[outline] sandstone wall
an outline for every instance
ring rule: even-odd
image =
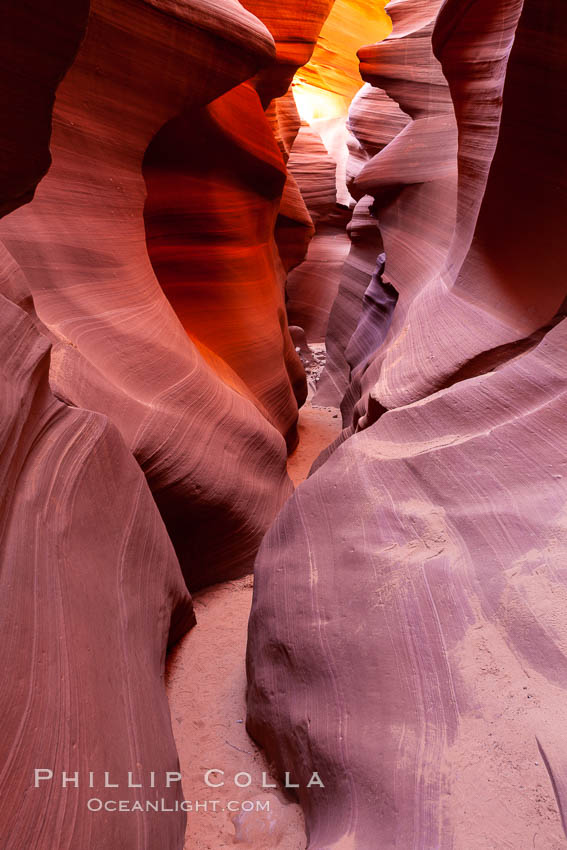
[[[362,368],[353,370],[343,409],[346,428],[338,444],[320,459],[313,474],[287,503],[263,543],[259,555],[248,653],[250,733],[266,746],[281,770],[296,770],[312,848],[431,848],[479,850],[530,845],[565,848],[567,636],[562,612],[566,581],[564,423],[566,412],[564,285],[565,167],[558,142],[564,135],[564,115],[556,106],[564,100],[567,81],[564,45],[567,21],[560,2],[446,2],[432,27],[432,3],[392,3],[393,38],[360,52],[363,75],[393,97],[413,120],[359,172],[353,184],[374,198],[386,255],[383,276],[400,292],[388,333]],[[327,787],[305,790],[313,769],[319,771]]]

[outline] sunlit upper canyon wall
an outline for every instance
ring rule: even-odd
[[[384,9],[384,3],[365,0],[337,0],[324,24],[310,61],[296,72],[292,86],[292,92],[303,122],[292,148],[289,167],[299,185],[316,228],[315,238],[311,241],[305,262],[291,272],[287,280],[288,312],[290,322],[303,328],[309,340],[315,342],[324,340],[331,309],[338,290],[343,268],[351,244],[347,233],[355,203],[347,187],[347,172],[348,146],[353,140],[347,121],[350,102],[364,84],[359,71],[358,48],[369,41],[381,41],[391,32],[391,21]]]
[[[247,658],[248,733],[264,748],[278,781],[291,774],[303,809],[308,850],[495,850],[566,849],[567,696],[565,420],[567,391],[565,295],[567,16],[562,0],[334,0],[271,1],[193,0],[9,0],[0,37],[0,195],[1,407],[0,642],[4,670],[0,831],[2,850],[183,850],[187,816],[177,805],[196,790],[165,779],[180,769],[163,679],[167,651],[196,625],[191,592],[255,571]],[[314,402],[341,407],[343,430],[295,492],[286,471],[286,458],[298,443],[298,412],[307,395],[297,325],[311,342],[325,343],[328,359]],[[118,776],[130,810],[90,813],[88,780],[74,789],[32,782],[38,766],[62,775]],[[169,813],[145,809],[149,771]],[[271,819],[262,843],[234,839],[257,850],[273,850]],[[205,740],[210,717],[198,717],[193,732]],[[127,786],[129,769],[141,770],[143,786]],[[98,785],[96,797],[113,801],[118,792]],[[195,688],[189,663],[185,677],[177,691]],[[316,772],[324,785],[307,786]]]

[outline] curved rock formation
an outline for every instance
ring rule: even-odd
[[[185,580],[194,587],[249,569],[261,536],[292,486],[285,472],[285,444],[279,433],[291,433],[298,413],[291,385],[301,397],[305,380],[288,331],[273,230],[286,171],[256,90],[243,82],[253,76],[262,96],[283,93],[298,62],[294,54],[280,61],[270,31],[237,1],[99,0],[50,6],[42,0],[23,5],[9,3],[1,36],[0,87],[3,110],[0,212],[12,214],[0,224],[0,314],[2,361],[0,580],[4,610],[0,631],[4,669],[10,686],[2,695],[2,846],[9,850],[64,847],[181,850],[185,826],[179,770],[163,683],[166,649],[194,624],[193,607],[171,539],[183,563]],[[146,189],[141,169],[162,129],[176,117],[200,114],[210,130],[202,161],[231,156],[239,192],[223,199],[246,208],[238,223],[239,246],[265,244],[239,272],[247,287],[234,287],[226,304],[217,297],[216,335],[210,335],[203,308],[198,329],[188,335],[168,300],[166,274],[156,278],[148,257],[143,215]],[[310,27],[319,27],[324,4],[314,4],[311,21],[296,39],[298,56],[308,58]],[[198,234],[208,245],[210,265],[215,206],[203,204]],[[245,300],[248,325],[238,324],[229,298]],[[249,139],[238,131],[243,112],[250,116]],[[168,197],[179,203],[183,173]],[[270,345],[253,351],[261,331]],[[246,182],[263,184],[246,195]],[[256,72],[270,65],[266,80]]]
[[[376,259],[384,247],[376,215],[373,211],[374,199],[371,195],[365,195],[357,201],[347,232],[352,243],[342,270],[338,291],[330,312],[326,338],[327,364],[320,381],[315,399],[318,404],[339,406],[348,386],[351,373],[356,364],[347,357],[346,350],[360,320],[364,298],[376,271]],[[409,116],[383,91],[366,84],[355,97],[349,111],[348,124],[351,135],[346,177],[348,189],[358,195],[355,186],[356,177],[369,160],[378,154],[399,134],[410,121]],[[383,340],[376,329],[369,340],[371,349],[375,350]],[[388,328],[392,311],[385,318],[385,332]],[[375,120],[378,113],[380,120]]]
[[[557,0],[393,0],[391,38],[358,51],[366,85],[350,107],[350,161],[344,159],[344,106],[359,85],[353,47],[386,31],[381,1],[333,0],[91,0],[8,2],[0,42],[1,148],[0,223],[0,476],[1,650],[6,678],[2,696],[1,844],[8,850],[182,850],[184,825],[178,764],[163,685],[166,650],[196,622],[188,590],[249,571],[260,540],[293,488],[284,468],[306,387],[299,354],[311,358],[303,328],[288,329],[283,279],[290,270],[287,308],[312,338],[322,335],[340,264],[334,253],[352,198],[351,249],[328,330],[330,361],[325,392],[342,394],[345,429],[277,516],[259,551],[248,650],[248,728],[280,773],[297,784],[312,850],[522,850],[567,848],[567,726],[566,525],[567,301],[565,294],[567,183],[564,164],[567,16]],[[295,81],[337,109],[301,131],[290,85],[297,67],[308,60],[332,6],[315,59]],[[285,819],[242,811],[231,820],[236,842],[271,844],[283,838]],[[176,671],[177,704],[188,686]],[[308,262],[299,266],[316,222]],[[238,637],[227,628],[218,648]],[[236,668],[219,664],[219,678]]]
[[[58,395],[71,403],[109,415],[142,466],[173,541],[189,584],[194,587],[249,569],[262,534],[292,488],[285,472],[285,443],[268,419],[275,420],[234,369],[201,339],[191,339],[181,325],[156,278],[147,255],[143,215],[145,191],[141,165],[149,144],[163,125],[183,109],[197,109],[274,60],[274,43],[266,27],[234,0],[220,5],[196,0],[177,6],[157,3],[101,0],[92,4],[87,35],[70,72],[58,90],[51,143],[53,165],[30,204],[6,218],[0,227],[0,237],[24,274],[39,317],[56,341],[50,379]],[[280,367],[288,389],[285,431],[298,414],[282,357],[285,322],[282,309],[269,320],[280,324]],[[265,298],[273,309],[281,295],[273,292]],[[298,359],[292,381],[302,381]],[[276,383],[274,407],[281,406]],[[288,334],[286,348],[295,354]],[[151,57],[140,67],[139,56]],[[263,402],[270,390],[263,388]]]
[[[349,133],[346,127],[346,116],[349,103],[362,84],[356,52],[363,40],[372,37],[382,39],[390,30],[390,20],[383,11],[383,3],[371,3],[366,0],[336,0],[323,28],[312,58],[294,77],[293,91],[303,118],[310,126],[303,128],[293,147],[290,167],[297,179],[310,211],[327,196],[327,185],[330,178],[336,188],[325,210],[318,209],[314,219],[317,229],[304,263],[292,272],[287,281],[289,322],[303,326],[310,341],[317,342],[324,340],[331,309],[339,288],[341,271],[350,246],[344,229],[350,217],[348,209],[353,203],[346,184]],[[331,167],[335,171],[331,179]]]
[[[291,325],[297,325],[303,328],[310,342],[324,341],[329,312],[337,291],[336,286],[345,257],[345,245],[349,245],[343,229],[350,215],[347,209],[337,206],[337,164],[329,154],[316,128],[303,124],[293,145],[289,161],[289,168],[298,185],[316,230],[315,236],[310,243],[305,260],[289,274],[286,282],[287,312]]]
[[[289,4],[284,14],[265,3],[248,2],[247,7],[267,22],[277,44],[276,61],[268,69],[200,110],[185,108],[182,115],[167,124],[152,141],[143,164],[149,192],[145,212],[150,260],[168,298],[190,336],[221,357],[245,383],[270,420],[286,438],[290,448],[296,444],[297,403],[303,403],[306,395],[305,375],[288,334],[283,293],[284,270],[275,240],[275,226],[286,179],[285,163],[274,136],[264,109],[273,98],[284,95],[298,66],[308,59],[330,4],[327,0],[304,7],[303,3]],[[304,205],[289,213],[291,185],[288,180],[287,219],[301,218]]]
[[[190,337],[220,357],[239,376],[275,426],[293,446],[296,440],[297,403],[305,400],[305,379],[287,331],[282,282],[284,271],[273,235],[286,175],[285,164],[255,89],[246,82],[201,110],[188,110],[165,126],[152,141],[143,163],[148,192],[145,214],[150,259],[162,288]]]
[[[275,4],[269,0],[245,0],[242,5],[260,19],[268,28],[276,42],[276,61],[256,78],[255,83],[265,102],[285,95],[298,68],[308,62],[314,50],[322,27],[337,0],[288,0],[285,5]]]
[[[112,848],[182,847],[185,814],[145,811],[145,799],[153,795],[170,808],[183,798],[179,783],[166,784],[166,771],[176,775],[178,765],[163,684],[164,651],[194,623],[191,603],[175,553],[155,503],[159,505],[182,560],[187,581],[198,586],[249,566],[263,531],[291,487],[285,472],[285,447],[253,389],[201,337],[191,342],[164,296],[148,261],[144,230],[142,160],[157,130],[189,103],[194,111],[273,60],[273,40],[263,25],[238,4],[93,2],[86,38],[58,94],[51,130],[54,93],[83,38],[88,10],[85,3],[55,13],[39,0],[11,11],[2,42],[3,161],[8,165],[0,176],[1,208],[5,213],[30,200],[53,155],[53,166],[31,202],[2,222],[2,290],[15,304],[2,297],[2,591],[5,611],[1,628],[4,668],[11,684],[3,699],[2,841],[5,848],[101,847]],[[281,288],[272,292],[265,312],[279,332],[280,358],[286,327]],[[89,812],[86,800],[113,801],[118,792],[105,786],[105,775],[118,784],[128,812]],[[280,191],[286,172],[268,128],[275,180]],[[35,767],[43,771],[39,787],[33,787]],[[48,378],[58,394],[68,405],[52,396]],[[70,787],[61,793],[63,771]]]
[[[278,251],[286,272],[288,272],[304,260],[314,232],[314,225],[297,182],[288,167],[283,192],[276,221],[275,236]],[[273,101],[267,111],[267,116],[273,129],[275,137],[286,163],[288,163],[292,147],[301,127],[301,120],[290,87],[285,95]]]
[[[525,835],[538,832],[543,847],[564,848],[560,812],[564,812],[567,664],[567,634],[561,612],[566,591],[565,492],[563,424],[566,411],[565,351],[567,324],[563,322],[535,351],[498,372],[461,383],[420,403],[386,413],[377,424],[346,441],[287,503],[265,541],[259,554],[249,646],[249,730],[277,761],[280,771],[293,771],[307,819],[310,848],[432,847],[483,850],[488,847],[525,846]],[[312,771],[318,771],[326,787],[306,789]]]
[[[375,144],[377,151],[352,178],[350,190],[356,199],[373,196],[372,211],[378,222],[386,256],[385,278],[401,296],[388,334],[391,341],[403,331],[406,312],[417,294],[436,278],[445,261],[454,230],[456,211],[456,159],[457,131],[450,92],[438,61],[432,53],[431,36],[440,0],[401,0],[388,6],[394,25],[392,34],[385,42],[359,50],[362,77],[383,90],[396,104],[384,105],[384,93],[378,97],[365,90],[355,108],[352,125],[355,136],[361,133],[361,143],[370,154]],[[342,406],[345,421],[350,423],[353,405],[376,378],[383,355],[380,351],[384,338],[381,325],[376,330],[376,362],[367,374],[350,364],[352,383]],[[343,326],[340,322],[331,324],[329,346],[331,350],[329,384],[344,384],[345,367],[344,352],[352,326]],[[360,113],[376,107],[385,120],[372,139],[371,122],[360,119]],[[334,376],[335,360],[343,379]]]
[[[326,116],[314,115],[310,117],[330,117],[334,114],[328,107],[334,102],[338,114],[345,114],[351,100],[362,84],[356,53],[362,44],[384,39],[391,30],[391,22],[384,10],[385,0],[336,0],[330,8],[311,58],[298,72],[294,81],[300,90],[306,90],[306,97],[322,98],[321,107],[325,101]]]
[[[537,844],[557,850],[565,847],[567,636],[562,611],[566,588],[564,421],[567,412],[565,290],[565,242],[556,236],[565,226],[567,191],[559,146],[564,119],[554,108],[565,96],[567,19],[559,2],[448,2],[442,8],[432,40],[447,77],[459,127],[458,195],[450,187],[438,146],[451,122],[414,115],[412,124],[360,172],[354,184],[377,197],[386,253],[386,275],[401,293],[388,337],[361,374],[352,424],[337,447],[287,503],[260,549],[248,649],[248,727],[283,771],[294,771],[308,826],[310,849],[400,847],[481,850]],[[427,4],[397,3],[392,11],[419,35],[383,46],[389,64],[379,68],[379,47],[361,50],[365,76],[376,55],[372,73],[407,111],[448,103],[418,60],[429,54],[422,24]],[[312,771],[318,771],[326,786],[306,789]],[[413,73],[399,58],[417,60]],[[396,188],[393,203],[382,190]],[[533,208],[535,236],[528,235]],[[409,148],[424,152],[415,161]]]
[[[166,773],[177,774],[178,764],[163,681],[166,648],[194,624],[192,605],[173,548],[143,474],[114,425],[103,415],[67,406],[54,397],[49,386],[50,354],[49,332],[35,316],[28,281],[4,247],[1,252],[0,299],[0,390],[3,398],[0,419],[0,588],[3,604],[0,632],[1,661],[7,685],[2,692],[2,765],[0,779],[2,846],[8,850],[53,850],[55,846],[143,848],[151,845],[173,850],[182,845],[186,817],[180,810],[167,819],[142,807],[146,792],[127,787],[129,769],[135,782],[150,782],[149,770],[155,770],[157,791],[172,809],[182,798],[178,782],[166,787]],[[14,40],[2,45],[3,161],[9,167],[0,184],[2,212],[8,212],[30,199],[50,159],[48,146],[54,90],[70,64],[85,30],[86,4],[63,3],[58,15],[37,0],[16,10],[3,34]],[[105,786],[105,772],[122,786],[121,797],[140,811],[88,812],[87,801],[95,796],[103,804],[117,795]],[[49,33],[51,52],[34,35],[38,20],[45,21],[42,39]],[[22,81],[22,102],[10,83],[16,78]],[[63,791],[64,774],[70,779]]]
[[[186,815],[181,811],[169,816],[144,810],[152,770],[156,777],[155,794],[171,808],[183,798],[178,781],[166,787],[166,772],[177,773],[178,764],[163,681],[166,648],[194,624],[192,607],[171,542],[142,473],[114,426],[100,414],[68,407],[54,398],[49,389],[49,342],[39,334],[24,311],[0,295],[2,416],[0,434],[2,521],[0,528],[0,590],[3,602],[0,636],[2,669],[9,685],[2,693],[2,845],[5,850],[51,850],[55,847],[141,848],[151,846],[174,850],[182,846]],[[101,813],[87,807],[88,800],[115,801],[116,788],[105,788],[105,773],[120,786],[120,798],[141,809]],[[128,771],[144,788],[128,788]],[[70,779],[62,791],[63,773]],[[89,788],[89,772],[95,777]]]
[[[386,277],[401,294],[387,343],[378,350],[375,361],[364,374],[356,373],[342,409],[348,424],[355,424],[367,408],[365,394],[372,392],[386,410],[420,398],[458,378],[464,368],[473,373],[493,357],[484,353],[503,345],[519,344],[552,318],[563,299],[557,261],[545,247],[550,226],[557,239],[561,223],[556,217],[550,225],[548,210],[557,205],[554,181],[548,174],[561,174],[563,169],[556,143],[550,146],[551,172],[541,166],[537,180],[529,172],[519,187],[518,174],[526,170],[526,163],[542,160],[537,152],[538,138],[531,124],[521,130],[522,143],[513,148],[513,138],[524,119],[522,105],[517,105],[517,94],[507,97],[507,106],[501,115],[504,73],[519,8],[505,10],[483,34],[475,36],[484,61],[469,62],[471,34],[482,12],[471,12],[458,18],[444,6],[434,42],[449,83],[459,127],[459,193],[455,196],[452,176],[443,177],[445,144],[441,144],[454,108],[447,105],[447,90],[442,81],[433,86],[431,74],[439,71],[417,70],[411,85],[405,90],[395,60],[395,48],[382,45],[362,50],[362,74],[386,88],[416,120],[361,171],[350,190],[374,194],[387,259]],[[531,281],[531,267],[518,261],[514,244],[507,252],[497,231],[507,197],[518,197],[514,209],[517,221],[511,231],[532,239],[527,219],[517,210],[531,208],[545,232],[535,241],[541,247],[538,261],[545,270],[543,292],[537,295]],[[404,15],[412,26],[425,20],[427,4],[392,4],[389,8],[403,43],[406,39]],[[389,185],[423,178],[422,166],[431,167],[430,181],[404,190],[394,205],[388,195]],[[416,144],[423,144],[416,175],[408,174],[404,159],[406,149],[411,161]],[[372,71],[381,48],[387,60],[394,49],[394,71]],[[420,61],[424,53],[415,34],[409,40]],[[425,359],[423,353],[431,347],[431,334],[435,333],[436,356]],[[501,258],[487,269],[484,256],[487,253]],[[494,177],[487,187],[488,170],[495,156]],[[527,82],[509,78],[516,92]],[[420,141],[413,138],[416,126],[425,128]],[[560,81],[543,86],[551,92],[560,87]],[[531,57],[540,47],[523,48]],[[518,62],[509,71],[519,78]],[[502,149],[507,162],[500,164]],[[404,48],[404,60],[412,59]]]
[[[331,307],[336,296],[342,268],[349,248],[349,241],[344,231],[345,222],[350,216],[345,210],[343,216],[335,214],[331,222],[319,226],[315,237],[311,242],[304,262],[288,276],[286,288],[289,298],[287,311],[290,323],[295,324],[303,328],[310,342],[324,342]]]

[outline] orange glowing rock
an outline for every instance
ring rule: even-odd
[[[317,118],[330,118],[346,114],[350,101],[363,83],[360,76],[357,52],[361,45],[382,41],[390,32],[392,27],[390,20],[384,9],[387,0],[336,0],[334,5],[322,29],[311,59],[296,75],[294,81],[294,94],[302,118],[309,122]]]

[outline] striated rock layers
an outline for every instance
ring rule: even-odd
[[[242,84],[198,111],[190,104],[157,134],[146,153],[144,168],[148,191],[145,213],[149,255],[159,281],[188,334],[231,366],[261,406],[268,418],[285,437],[290,447],[296,444],[297,407],[306,397],[305,374],[289,337],[284,300],[285,265],[279,254],[275,230],[286,179],[284,129],[278,131],[278,112],[267,117],[264,111],[273,99],[285,96],[297,67],[308,59],[331,3],[326,0],[306,5],[298,1],[286,4],[285,14],[262,2],[247,2],[246,7],[267,22],[277,45],[276,60],[249,82]],[[296,195],[297,211],[290,213],[289,195],[294,187],[288,184],[284,216],[305,226],[305,208]],[[278,135],[284,145],[278,146]]]
[[[382,264],[376,261],[384,249],[372,195],[360,195],[355,186],[356,177],[369,160],[376,156],[399,134],[410,121],[409,116],[382,90],[366,84],[356,96],[349,111],[348,126],[351,133],[346,177],[349,190],[358,198],[347,231],[350,241],[350,247],[341,272],[337,295],[330,311],[326,336],[327,364],[318,386],[316,403],[339,405],[347,389],[351,373],[358,364],[349,354],[349,343],[362,319],[362,313],[365,300],[372,305],[372,279],[374,275],[380,291],[382,286],[378,278]],[[383,314],[383,322],[373,321],[365,346],[370,354],[374,352],[388,330],[393,310],[388,308]],[[375,120],[378,113],[381,120]]]
[[[0,624],[0,655],[5,682],[0,706],[2,716],[1,829],[3,850],[74,848],[182,848],[185,815],[143,811],[88,812],[87,800],[115,801],[117,789],[104,787],[105,771],[120,787],[119,796],[130,806],[145,805],[148,788],[127,788],[129,770],[135,783],[150,784],[150,770],[156,775],[155,795],[171,809],[184,798],[178,781],[166,786],[166,773],[179,771],[163,680],[166,648],[194,624],[191,602],[172,545],[142,472],[114,426],[103,415],[66,406],[51,395],[48,381],[50,345],[21,308],[0,295],[2,416],[0,422],[2,517],[0,528],[0,591],[4,607]],[[71,779],[62,791],[63,772]],[[94,773],[94,786],[89,787],[89,771]],[[36,768],[42,771],[35,786]]]
[[[346,186],[347,143],[350,136],[345,123],[349,102],[362,84],[356,52],[364,39],[385,37],[391,28],[391,22],[383,10],[383,0],[372,2],[368,0],[336,0],[324,26],[310,62],[299,70],[294,79],[293,91],[303,119],[310,125],[303,127],[293,146],[290,162],[290,169],[298,182],[316,226],[316,237],[311,241],[305,262],[289,275],[286,288],[290,323],[302,326],[309,340],[319,342],[325,339],[329,315],[339,287],[342,268],[350,246],[345,230],[350,218],[349,208],[354,204]]]
[[[0,224],[0,327],[2,411],[0,418],[0,587],[3,605],[0,640],[6,683],[2,694],[1,845],[5,850],[69,848],[116,850],[181,850],[186,816],[175,808],[183,797],[163,680],[166,649],[195,623],[188,589],[248,570],[263,532],[292,487],[285,471],[285,436],[292,434],[304,378],[287,329],[273,228],[286,173],[257,92],[285,93],[296,59],[277,57],[273,37],[263,23],[235,0],[99,0],[61,3],[55,10],[44,0],[8,4],[0,40],[0,88],[4,119],[1,131],[0,212],[7,215]],[[148,253],[144,220],[146,189],[143,172],[164,125],[197,114],[218,158],[231,157],[236,177],[207,161],[211,198],[197,227],[212,266],[199,313],[203,328],[182,326],[183,311],[154,272]],[[307,26],[297,37],[300,57],[308,53],[329,3],[313,3]],[[213,272],[220,242],[236,270],[222,292]],[[197,276],[202,254],[190,243],[184,258]],[[238,234],[222,229],[235,210],[241,221]],[[126,810],[95,808],[118,799],[126,801]],[[268,66],[278,69],[269,85],[258,73]],[[216,309],[218,346],[208,334]],[[178,198],[170,185],[167,196],[177,213]],[[147,802],[161,801],[164,811],[145,808]],[[187,188],[180,168],[177,193]],[[264,325],[272,336],[262,349]],[[35,788],[34,769],[43,771]],[[243,301],[249,326],[242,324]]]
[[[347,419],[360,392],[360,377],[368,365],[368,357],[379,349],[388,333],[393,337],[400,333],[408,307],[419,292],[436,276],[445,260],[455,225],[457,172],[456,167],[457,130],[450,92],[439,62],[432,53],[431,36],[440,0],[401,0],[387,6],[394,24],[391,36],[385,42],[359,50],[362,77],[380,89],[364,88],[354,104],[350,120],[351,129],[358,142],[351,158],[349,190],[359,202],[361,216],[366,223],[359,242],[371,248],[380,238],[387,258],[385,278],[400,296],[392,323],[392,312],[376,317],[373,336],[369,325],[364,331],[366,356],[361,363],[349,356],[348,344],[361,314],[365,283],[368,288],[367,298],[374,302],[376,283],[371,277],[375,270],[355,242],[352,260],[347,263],[330,325],[328,338],[329,368],[321,387],[321,397],[330,396],[338,403],[350,378],[352,385],[343,405],[343,414]],[[367,210],[379,225],[379,238],[373,233]]]
[[[0,311],[0,390],[3,398],[0,419],[0,592],[2,599],[0,654],[5,681],[0,708],[2,718],[0,834],[4,850],[51,850],[55,847],[108,848],[182,848],[185,818],[181,811],[168,816],[142,809],[146,791],[127,787],[127,772],[131,769],[134,783],[149,782],[149,770],[156,771],[155,791],[172,811],[183,797],[178,782],[167,787],[166,773],[177,774],[178,764],[163,681],[166,648],[194,624],[192,604],[171,542],[141,470],[115,426],[104,415],[66,405],[54,397],[49,385],[50,353],[49,331],[35,316],[27,278],[2,247]],[[35,2],[17,8],[2,33],[3,163],[7,166],[0,183],[4,214],[31,199],[37,182],[49,165],[50,112],[56,87],[76,52],[86,24],[87,4],[62,3],[56,15],[45,3]],[[95,796],[102,804],[117,797],[115,788],[105,788],[105,773],[120,785],[120,797],[141,810],[88,813],[87,801]],[[50,272],[55,279],[63,271],[55,265]],[[13,90],[12,80],[21,80],[21,91]],[[70,778],[63,790],[63,774]]]
[[[288,272],[304,260],[314,232],[314,225],[297,182],[289,168],[289,160],[291,149],[300,130],[301,120],[290,87],[285,95],[272,101],[266,113],[284,160],[288,165],[285,184],[280,202],[274,233],[279,255],[286,272]]]
[[[330,3],[312,3],[303,23],[284,16],[275,42],[264,24],[235,0],[221,4],[207,0],[188,0],[182,4],[125,0],[97,0],[92,4],[87,32],[73,65],[57,92],[50,148],[53,164],[31,202],[2,221],[0,239],[11,256],[9,277],[14,281],[17,267],[43,326],[54,342],[50,380],[57,395],[69,403],[109,415],[143,469],[191,588],[250,570],[260,538],[292,488],[285,470],[286,447],[282,435],[293,445],[298,399],[305,397],[305,379],[288,332],[283,301],[283,271],[272,233],[286,173],[282,157],[270,131],[257,91],[266,99],[285,93],[294,68],[309,55]],[[9,147],[17,156],[23,194],[45,170],[54,85],[59,81],[52,56],[28,35],[38,27],[19,23],[24,11],[18,11],[11,37],[16,40],[12,68],[21,68],[24,102],[12,95]],[[65,29],[57,16],[50,19],[55,55]],[[149,191],[146,214],[150,260],[146,246],[144,162]],[[175,171],[165,170],[158,154],[164,146]],[[34,14],[42,21],[46,8],[37,0]],[[13,171],[3,177],[10,195]],[[194,122],[190,144],[183,129]],[[18,145],[11,139],[19,127]],[[254,76],[254,85],[240,83]]]
[[[305,399],[305,378],[287,330],[283,292],[284,270],[275,240],[275,224],[286,176],[285,164],[255,88],[246,82],[200,110],[188,110],[165,126],[153,140],[146,155],[144,169],[148,190],[145,212],[149,256],[164,291],[190,337],[229,364],[265,412],[266,417],[294,446],[298,404]]]
[[[377,47],[361,50],[363,69],[406,110],[445,106],[433,116],[410,112],[413,122],[361,170],[354,183],[376,199],[386,256],[385,275],[400,293],[389,332],[351,388],[353,415],[339,445],[287,502],[260,549],[248,648],[248,727],[283,771],[295,771],[309,831],[309,849],[439,848],[453,850],[540,846],[557,850],[567,846],[563,829],[567,808],[567,634],[565,618],[567,535],[564,419],[567,413],[565,269],[566,180],[561,147],[566,118],[556,105],[565,101],[567,20],[560,1],[447,0],[435,24],[432,44],[446,76],[459,130],[456,196],[440,141],[453,119],[442,82],[434,82],[417,60],[429,51],[421,35],[385,42],[383,69]],[[430,4],[393,3],[394,32],[423,33]],[[324,778],[325,788],[305,788],[313,769]],[[416,73],[395,59],[416,56]]]
[[[305,260],[289,274],[286,282],[287,310],[290,324],[302,327],[309,341],[315,342],[324,341],[329,312],[334,299],[348,241],[344,230],[350,216],[348,209],[337,205],[337,163],[329,154],[316,128],[303,124],[293,145],[289,162],[289,168],[298,185],[316,231],[309,245]]]

